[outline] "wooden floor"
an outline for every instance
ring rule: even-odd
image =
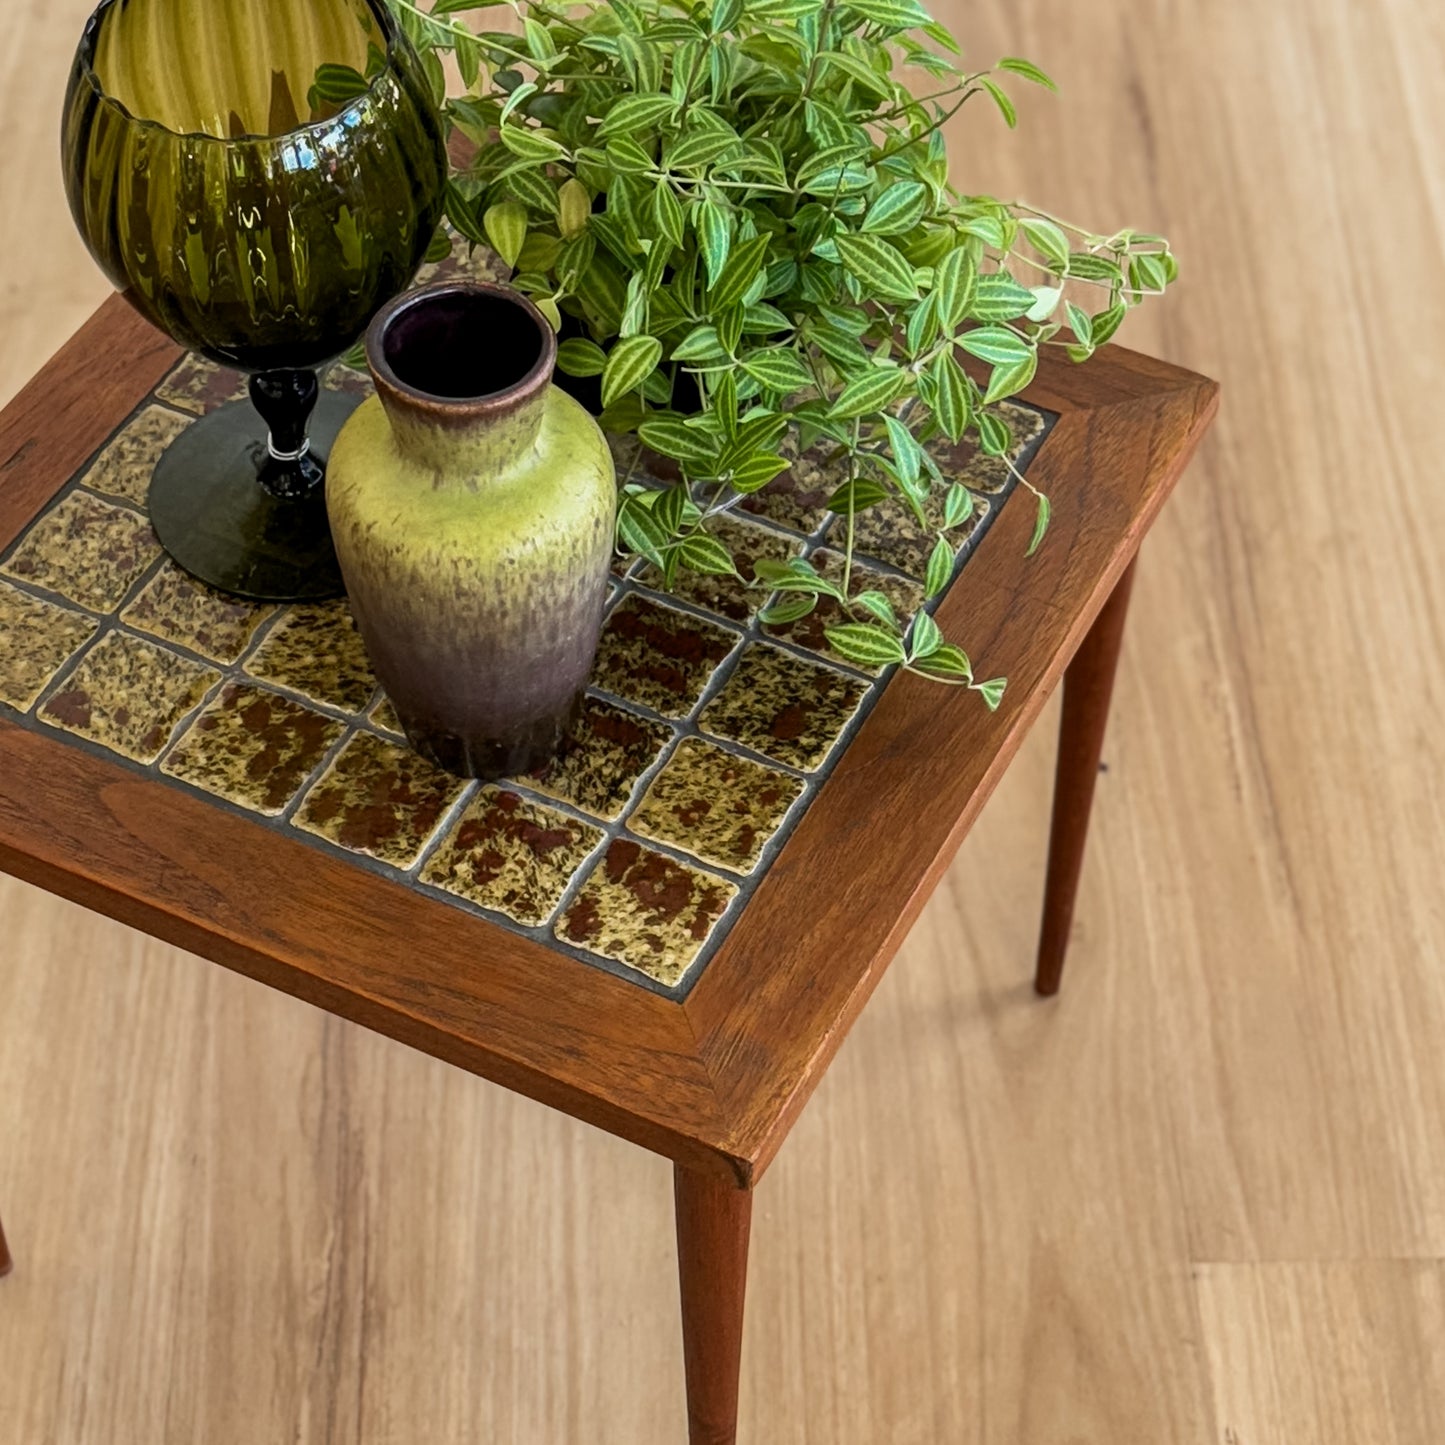
[[[1021,52],[1057,73],[1065,96],[1026,95],[1016,138],[979,111],[955,135],[956,175],[1104,225],[1127,221],[1172,234],[1185,266],[1179,293],[1126,337],[1225,382],[1224,414],[1143,559],[1065,995],[1045,1006],[1027,991],[1048,803],[1051,713],[969,841],[759,1196],[743,1399],[747,1445],[1439,1445],[1445,1437],[1445,494],[1439,463],[1445,377],[1445,10],[1432,0],[945,1],[976,58]],[[667,1166],[620,1143],[15,883],[0,884],[0,1200],[20,1269],[0,1289],[0,1440],[17,1445],[416,1445],[679,1445],[684,1427]],[[10,0],[0,52],[0,393],[11,394],[104,294],[63,210],[54,145],[64,68],[89,0]]]

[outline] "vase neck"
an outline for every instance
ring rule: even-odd
[[[537,308],[519,294],[500,287],[456,284],[426,288],[398,297],[375,318],[367,337],[368,362],[400,452],[415,464],[434,473],[437,485],[461,485],[474,489],[485,479],[510,471],[537,445],[557,352],[556,336]]]

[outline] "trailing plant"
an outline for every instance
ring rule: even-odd
[[[1022,58],[969,70],[951,34],[912,0],[623,0],[579,6],[515,0],[516,30],[477,30],[462,15],[489,7],[462,0],[388,0],[423,56],[448,122],[475,143],[474,159],[453,176],[447,215],[464,238],[493,246],[553,324],[572,332],[559,346],[563,372],[600,379],[603,427],[630,433],[678,465],[682,482],[660,489],[628,484],[620,501],[619,546],[649,559],[671,584],[682,569],[731,573],[735,562],[709,524],[789,467],[788,442],[834,448],[842,479],[828,505],[845,520],[842,579],[823,577],[807,560],[758,565],[753,583],[770,594],[764,622],[796,620],[830,597],[845,615],[826,635],[837,653],[862,665],[895,664],[975,690],[997,708],[1004,680],[976,681],[965,651],[944,639],[928,611],[900,618],[879,592],[853,587],[855,518],[864,509],[895,501],[938,535],[926,583],[930,600],[947,587],[972,498],[961,486],[929,499],[944,482],[927,444],[975,434],[979,448],[1011,466],[1012,434],[994,405],[1028,386],[1046,344],[1082,362],[1113,337],[1130,308],[1172,283],[1177,268],[1165,238],[1131,230],[1097,234],[1020,203],[958,192],[950,185],[942,126],[978,98],[1016,124],[1009,79],[1055,88],[1046,74]],[[1039,508],[1030,554],[1047,530],[1049,501],[1020,476]],[[453,55],[466,90],[448,97],[442,55]]]

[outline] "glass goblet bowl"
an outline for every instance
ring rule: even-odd
[[[180,344],[221,365],[249,372],[252,403],[229,403],[196,422],[161,457],[150,486],[151,521],[171,557],[193,575],[225,591],[269,601],[340,595],[342,587],[326,521],[323,481],[326,451],[358,398],[319,389],[316,370],[355,345],[377,310],[413,281],[441,218],[447,174],[446,140],[421,62],[383,0],[103,0],[88,23],[77,51],[65,102],[62,142],[66,189],[75,221],[98,265],[144,316]]]

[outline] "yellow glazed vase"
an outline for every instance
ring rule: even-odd
[[[403,295],[378,314],[367,335],[367,355],[378,393],[352,416],[332,447],[326,489],[332,532],[351,604],[374,666],[416,750],[453,773],[491,779],[533,770],[560,750],[585,688],[597,649],[613,544],[616,484],[612,455],[596,422],[578,403],[551,384],[558,346],[550,325],[526,298],[499,286],[444,285]]]

